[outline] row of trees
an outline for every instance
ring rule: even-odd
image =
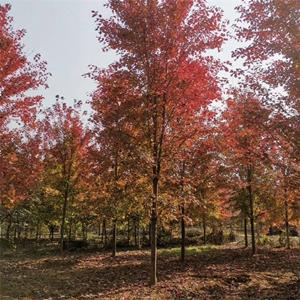
[[[22,225],[30,223],[36,227],[38,236],[40,228],[47,225],[52,235],[58,220],[60,228],[60,246],[62,251],[67,228],[70,237],[79,222],[84,236],[88,224],[101,224],[106,233],[107,221],[112,225],[112,251],[115,256],[117,228],[122,220],[134,220],[136,231],[150,224],[151,256],[151,284],[157,282],[157,226],[166,228],[177,221],[181,234],[181,261],[185,258],[185,226],[202,222],[205,232],[207,223],[240,220],[244,223],[247,247],[247,227],[250,220],[252,253],[256,252],[255,225],[262,224],[269,225],[285,223],[288,248],[290,222],[299,222],[299,107],[300,81],[299,15],[300,5],[298,1],[256,0],[247,1],[237,8],[242,19],[236,25],[236,39],[247,41],[246,46],[233,52],[233,58],[242,58],[248,70],[230,70],[240,81],[235,87],[227,86],[218,74],[228,72],[228,66],[208,54],[210,49],[219,49],[228,38],[227,26],[220,10],[201,0],[167,1],[122,1],[108,0],[107,4],[113,15],[108,19],[93,11],[101,44],[108,50],[115,50],[120,58],[104,70],[92,66],[88,76],[97,82],[97,88],[91,96],[92,113],[89,122],[84,122],[80,101],[69,107],[59,96],[52,107],[40,111],[37,119],[37,108],[43,97],[29,96],[28,92],[46,84],[48,74],[44,63],[38,54],[32,63],[23,55],[21,41],[24,31],[12,31],[9,5],[0,5],[0,157],[1,223],[6,225],[6,238],[9,239],[14,227],[16,237],[21,234]]]

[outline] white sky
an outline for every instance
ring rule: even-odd
[[[94,20],[91,16],[91,10],[98,10],[103,15],[108,15],[109,13],[103,6],[106,0],[0,0],[0,3],[9,3],[13,6],[10,13],[14,18],[14,28],[19,29],[24,28],[28,32],[22,42],[25,44],[25,53],[31,57],[38,52],[48,63],[48,69],[52,74],[49,80],[49,89],[41,92],[45,96],[44,104],[47,106],[55,101],[55,95],[59,94],[64,97],[67,102],[72,103],[74,99],[86,101],[90,92],[95,88],[95,83],[87,78],[83,78],[82,74],[88,72],[88,65],[93,64],[101,67],[105,67],[113,61],[115,57],[113,53],[102,53],[100,44],[97,39]],[[207,0],[208,3],[221,7],[224,11],[224,16],[232,22],[238,15],[234,12],[234,7],[240,4],[241,0]],[[223,52],[217,55],[229,61],[231,50],[237,46],[236,41],[229,41],[223,48]]]

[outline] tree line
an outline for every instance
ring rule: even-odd
[[[60,230],[59,244],[62,252],[66,236],[73,237],[80,223],[82,235],[86,237],[88,226],[101,226],[106,244],[108,225],[112,232],[111,253],[116,256],[118,226],[124,226],[124,220],[134,223],[135,243],[140,248],[140,229],[149,230],[151,250],[150,284],[157,283],[157,242],[158,228],[168,229],[175,224],[180,230],[181,244],[181,261],[185,260],[186,226],[201,224],[205,233],[208,225],[214,228],[225,222],[232,224],[243,223],[246,247],[248,243],[247,232],[250,227],[252,254],[256,253],[256,232],[265,227],[284,224],[286,235],[286,247],[290,247],[290,226],[299,224],[299,182],[300,42],[299,25],[300,1],[254,0],[244,1],[236,8],[241,17],[234,25],[234,38],[245,45],[232,52],[232,61],[242,59],[244,68],[235,68],[209,54],[209,50],[220,49],[232,35],[220,9],[210,6],[204,0],[164,1],[149,0],[129,1],[108,0],[106,4],[113,14],[108,19],[97,12],[92,12],[99,41],[105,50],[114,50],[119,58],[104,70],[92,65],[87,76],[98,84],[88,100],[91,108],[88,122],[83,122],[82,102],[76,101],[71,106],[58,96],[54,105],[48,108],[41,108],[42,96],[33,96],[33,91],[42,86],[47,87],[47,63],[37,54],[31,62],[24,54],[22,42],[24,31],[12,29],[13,20],[9,15],[10,5],[0,5],[0,175],[1,224],[6,240],[27,237],[28,223],[36,229],[37,238],[41,229],[47,227],[52,238],[56,227]]]

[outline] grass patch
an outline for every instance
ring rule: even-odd
[[[186,255],[198,255],[211,252],[212,251],[216,249],[216,246],[210,245],[204,245],[200,246],[192,246],[186,247]],[[163,249],[159,249],[158,251],[159,255],[166,256],[179,256],[181,252],[181,248],[179,247],[175,247],[173,248]]]

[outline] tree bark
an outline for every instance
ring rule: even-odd
[[[138,216],[137,225],[137,237],[138,241],[137,239],[138,244],[137,245],[138,249],[141,249],[141,239],[140,224],[140,219]]]
[[[17,235],[17,239],[20,240],[21,236],[22,228],[19,221],[18,222]]]
[[[130,245],[130,217],[128,217],[127,226],[127,243],[129,247]]]
[[[70,241],[72,237],[72,225],[70,221],[69,226],[68,239]]]
[[[181,262],[184,262],[185,258],[185,247],[186,243],[185,238],[186,237],[185,230],[185,222],[184,217],[185,211],[184,204],[182,204],[181,209]]]
[[[185,258],[185,243],[186,245],[185,236],[186,236],[185,231],[185,218],[184,220],[185,215],[184,196],[184,185],[185,167],[185,163],[183,160],[182,164],[181,181],[181,221],[181,262],[184,262]]]
[[[100,238],[101,234],[101,223],[99,220],[98,227],[98,235]]]
[[[206,242],[206,218],[204,214],[203,219],[203,243],[205,246]]]
[[[144,227],[142,230],[142,242],[143,244],[147,244],[147,242],[146,231]]]
[[[289,249],[290,249],[290,242],[289,225],[289,215],[288,208],[289,210],[287,199],[285,196],[285,203],[284,201],[285,207],[285,221],[286,237],[286,248]]]
[[[19,239],[20,224],[19,219],[19,214],[17,211],[16,216],[16,222],[14,228],[14,240],[15,242],[18,238]]]
[[[148,237],[149,245],[151,248],[151,216],[150,218],[150,222],[148,228]]]
[[[14,235],[13,238],[15,242],[17,239],[17,226],[15,223],[14,230]]]
[[[247,249],[248,245],[248,239],[247,224],[247,218],[245,215],[244,220],[244,232],[245,246]]]
[[[138,220],[134,219],[134,244],[137,249],[137,221]]]
[[[10,216],[8,219],[8,222],[6,230],[6,240],[9,241],[10,239],[10,228],[11,230],[12,220]]]
[[[106,219],[103,219],[102,230],[102,242],[105,248],[107,245],[107,236],[106,223]]]
[[[81,222],[82,226],[82,238],[83,240],[87,240],[86,227],[86,225],[84,221]]]
[[[38,223],[36,227],[36,237],[35,238],[37,242],[39,240],[39,238],[40,224]]]
[[[248,187],[247,185],[249,199],[250,217],[251,238],[252,244],[252,254],[253,256],[256,252],[256,247],[255,234],[254,215],[254,203],[253,199],[252,182],[252,171],[250,166],[248,169],[247,180],[248,178]]]
[[[134,225],[135,227],[134,232],[135,230],[135,246],[137,249],[141,249],[141,245],[140,232],[140,223],[139,216],[138,216],[135,221]]]
[[[114,220],[113,223],[112,241],[112,257],[115,257],[116,256],[117,248],[116,239],[117,231],[116,233],[117,229],[116,220]]]
[[[50,229],[50,240],[53,241],[54,239],[54,226],[51,226]]]
[[[60,232],[60,251],[63,252],[64,250],[64,238],[65,222],[67,209],[68,199],[69,191],[69,187],[68,183],[67,183],[64,195],[64,199],[62,215],[61,225]]]
[[[157,281],[157,207],[158,187],[158,177],[154,175],[153,182],[153,197],[152,201],[151,220],[151,265],[150,282],[151,286],[156,285]]]

